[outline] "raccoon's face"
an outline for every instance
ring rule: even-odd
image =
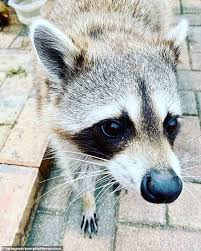
[[[186,23],[182,22],[170,31],[161,43],[142,46],[124,53],[116,53],[100,56],[90,55],[90,51],[85,48],[80,49],[70,38],[66,38],[61,32],[47,22],[41,21],[32,28],[32,40],[39,58],[50,75],[49,90],[50,99],[57,99],[57,105],[50,104],[57,128],[63,144],[64,140],[72,141],[81,152],[100,158],[107,159],[107,167],[117,181],[128,189],[138,189],[147,201],[155,203],[169,203],[175,200],[181,192],[182,186],[179,162],[173,151],[174,141],[179,131],[181,110],[176,81],[175,67],[178,54],[178,48],[185,38],[186,28]]]

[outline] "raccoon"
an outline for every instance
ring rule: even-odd
[[[73,187],[82,195],[83,203],[83,216],[81,226],[84,232],[90,235],[97,232],[96,204],[94,195],[95,185],[99,175],[105,173],[127,190],[137,190],[146,201],[153,203],[170,203],[177,199],[182,190],[182,181],[179,161],[173,150],[174,141],[180,129],[181,109],[176,79],[176,68],[181,48],[186,36],[188,25],[184,19],[175,25],[171,10],[170,1],[163,0],[57,0],[52,11],[46,19],[36,21],[31,28],[31,39],[39,63],[36,67],[35,80],[37,90],[38,110],[40,115],[50,131],[50,143],[55,152],[58,165],[62,169],[67,181],[76,180]]]

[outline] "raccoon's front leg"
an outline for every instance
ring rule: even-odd
[[[93,234],[97,234],[98,226],[98,221],[96,213],[96,207],[94,193],[90,192],[87,193],[87,194],[83,196],[83,215],[81,224],[81,228],[84,233],[84,234],[88,234],[91,239],[92,235]]]
[[[82,172],[78,172],[77,179],[78,180],[77,187],[79,194],[83,194],[81,198],[83,203],[83,214],[81,224],[81,228],[83,232],[86,236],[86,233],[91,238],[93,234],[97,234],[98,227],[97,222],[96,210],[95,193],[96,182],[98,178],[100,172],[97,166],[93,165],[94,164],[87,163],[83,160],[79,165],[78,171],[79,169]],[[88,159],[82,159],[92,163],[92,160]]]

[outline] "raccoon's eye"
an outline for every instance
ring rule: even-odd
[[[168,133],[170,135],[172,134],[177,130],[178,126],[178,116],[173,116],[169,114],[168,114],[164,122],[164,125],[166,133]]]
[[[174,118],[170,121],[169,122],[166,126],[166,129],[168,133],[172,134],[177,128],[177,120],[178,119]]]
[[[118,138],[116,137],[121,137],[125,130],[125,126],[124,123],[121,122],[117,120],[107,120],[109,121],[105,121],[101,126],[102,131],[107,137]]]

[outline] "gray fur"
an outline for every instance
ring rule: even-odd
[[[49,77],[48,85],[40,80],[44,74],[38,71],[36,75],[36,84],[38,91],[38,104],[43,118],[51,132],[51,144],[55,150],[58,163],[64,171],[67,177],[78,170],[82,170],[88,173],[100,167],[89,163],[94,161],[93,157],[73,153],[83,151],[70,139],[74,135],[106,118],[117,117],[124,111],[128,113],[138,132],[139,137],[128,144],[126,148],[107,163],[107,167],[112,176],[116,178],[123,186],[130,189],[139,188],[141,179],[145,171],[153,167],[164,170],[171,168],[180,176],[180,168],[178,160],[163,133],[163,122],[168,112],[178,116],[181,112],[179,97],[177,89],[175,69],[179,52],[179,47],[185,39],[186,23],[184,22],[172,28],[172,17],[168,2],[164,0],[114,0],[79,0],[71,1],[57,0],[56,5],[49,18],[62,33],[48,23],[40,21],[33,26],[31,33],[33,44],[40,61],[45,67],[46,72]],[[83,180],[77,186],[78,190],[89,190],[86,185],[94,180]],[[51,59],[51,53],[58,53],[63,53],[62,60]],[[150,140],[149,134],[152,128],[157,134],[154,141]],[[48,37],[45,37],[44,28],[51,34],[51,43],[47,43]],[[140,78],[146,87],[146,95],[139,83]],[[59,75],[55,67],[60,67],[58,72],[61,72],[61,60],[64,74]],[[148,124],[147,130],[143,130],[143,121]],[[83,160],[72,161],[68,158],[75,158]],[[93,202],[91,208],[95,209]],[[100,164],[101,160],[95,160]]]

